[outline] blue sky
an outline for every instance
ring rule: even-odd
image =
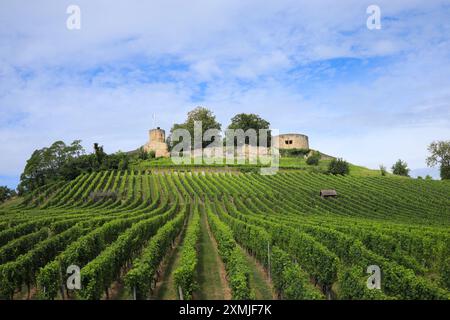
[[[388,168],[400,157],[413,169],[425,168],[426,147],[432,140],[450,139],[450,6],[448,1],[301,1],[295,0],[264,1],[136,1],[4,1],[0,3],[0,153],[0,184],[15,185],[32,150],[46,146],[57,140],[71,141],[80,138],[88,150],[94,142],[100,142],[108,152],[134,149],[146,142],[148,129],[153,125],[152,115],[156,113],[156,124],[168,130],[174,122],[182,122],[188,111],[200,104],[212,109],[224,127],[237,112],[257,113],[271,122],[272,127],[283,132],[297,132],[309,135],[311,147],[372,168],[384,163]],[[66,27],[66,7],[76,3],[81,9],[81,30],[69,31]],[[367,30],[366,7],[376,3],[381,9],[382,30]]]

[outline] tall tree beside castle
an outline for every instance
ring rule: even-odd
[[[257,134],[258,143],[260,138],[259,133],[259,129],[269,129],[270,124],[267,120],[263,119],[257,114],[250,114],[242,113],[236,115],[231,119],[231,123],[228,127],[228,129],[241,129],[245,132],[249,129],[254,129]],[[271,135],[269,130],[267,140],[267,145],[270,145],[271,139]],[[249,145],[249,139],[247,136],[245,143]],[[235,145],[237,143],[235,138]]]
[[[209,129],[214,129],[221,130],[221,124],[217,121],[215,116],[212,111],[206,108],[200,106],[187,113],[187,118],[185,122],[180,124],[174,124],[170,131],[172,135],[174,130],[179,129],[184,129],[188,130],[191,136],[192,140],[191,144],[193,147],[194,131],[194,122],[197,121],[201,122],[202,126],[202,133]],[[213,141],[202,141],[202,149],[209,145]],[[170,143],[171,136],[169,136],[168,140]]]
[[[450,179],[450,140],[445,141],[434,141],[429,145],[428,150],[431,154],[427,159],[427,165],[433,167],[439,164],[440,168],[440,173],[441,179]]]

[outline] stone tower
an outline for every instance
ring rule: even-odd
[[[146,152],[153,151],[155,152],[155,156],[158,157],[169,157],[168,147],[165,141],[165,131],[159,127],[155,128],[157,129],[153,129],[149,130],[149,141],[144,145],[144,149]]]
[[[278,138],[279,148],[280,149],[309,149],[309,141],[308,136],[301,134],[292,133],[290,134],[282,134],[273,138]]]
[[[164,142],[165,144],[165,131],[159,127],[155,128],[157,129],[153,129],[149,130],[149,142]]]

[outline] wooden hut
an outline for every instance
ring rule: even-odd
[[[323,198],[336,198],[337,196],[337,194],[336,190],[332,189],[322,189],[324,190],[320,190],[320,196]]]

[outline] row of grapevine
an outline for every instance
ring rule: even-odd
[[[200,232],[200,217],[198,208],[195,204],[193,214],[188,224],[184,240],[183,241],[180,253],[180,259],[178,268],[174,272],[175,284],[177,288],[181,288],[182,294],[182,298],[186,300],[191,300],[193,291],[197,288],[197,283],[195,277],[197,267],[198,259],[197,243],[198,243]]]

